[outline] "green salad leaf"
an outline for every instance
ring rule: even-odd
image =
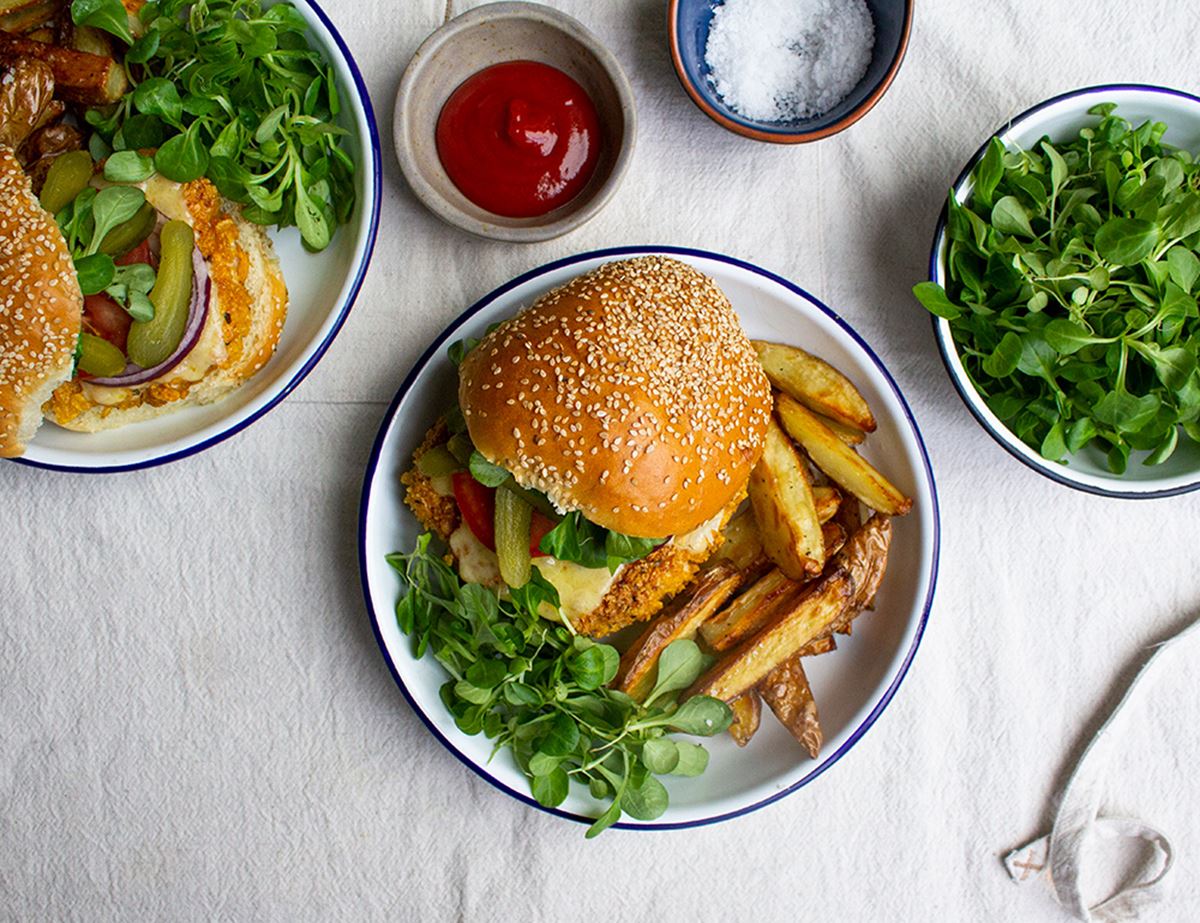
[[[529,781],[532,795],[543,806],[555,807],[567,799],[572,781],[587,786],[593,797],[609,804],[587,831],[592,838],[626,814],[645,821],[661,816],[668,806],[668,793],[656,775],[699,776],[709,758],[702,745],[665,736],[672,731],[706,738],[725,730],[733,719],[728,705],[712,697],[694,696],[679,704],[678,692],[694,683],[706,662],[694,641],[675,641],[663,651],[659,678],[644,704],[607,685],[616,675],[620,656],[612,646],[573,634],[566,626],[543,618],[544,607],[558,607],[557,591],[535,571],[529,583],[502,596],[483,586],[463,583],[448,563],[431,549],[432,536],[421,534],[412,553],[393,553],[386,558],[402,579],[402,592],[396,607],[397,626],[412,640],[416,657],[434,656],[448,674],[440,696],[461,731],[470,735],[484,733],[499,749],[508,748]]]
[[[262,0],[161,0],[145,4],[138,14],[140,36],[134,39],[121,0],[73,0],[73,21],[106,30],[128,44],[124,62],[134,89],[112,107],[88,110],[86,120],[95,131],[93,149],[105,153],[155,149],[152,166],[163,176],[182,183],[206,175],[225,197],[241,205],[246,219],[262,225],[297,226],[305,246],[314,251],[326,248],[336,227],[347,222],[355,206],[354,161],[343,142],[347,132],[337,124],[340,102],[334,72],[320,52],[308,45],[308,27],[303,17],[286,2],[264,7]]]
[[[647,539],[634,537],[608,530],[588,520],[579,512],[575,511],[564,516],[553,529],[542,538],[539,544],[539,550],[558,559],[577,563],[588,568],[600,568],[607,567],[614,572],[620,565],[644,558],[665,541],[665,539]]]
[[[912,292],[929,312],[947,321],[970,380],[993,412],[1022,440],[1048,459],[1062,461],[1092,445],[1115,474],[1124,472],[1133,452],[1144,452],[1143,464],[1160,464],[1172,455],[1182,437],[1200,442],[1200,312],[1197,301],[1200,272],[1200,166],[1191,154],[1163,143],[1166,124],[1148,121],[1136,126],[1116,114],[1113,103],[1090,109],[1096,121],[1065,142],[1044,139],[1032,150],[1010,150],[993,138],[972,174],[973,188],[961,205],[952,192],[947,203],[946,289],[930,281],[916,284]]]

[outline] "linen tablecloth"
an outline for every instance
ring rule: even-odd
[[[554,0],[609,44],[632,80],[641,117],[637,153],[621,190],[596,220],[565,238],[529,247],[474,240],[431,217],[404,185],[390,148],[392,98],[409,55],[446,14],[447,0],[327,0],[327,11],[359,61],[379,115],[386,171],[379,245],[356,307],[323,362],[283,404],[239,435],[193,458],[143,472],[89,477],[0,464],[3,534],[0,591],[0,917],[6,920],[637,920],[1064,920],[1047,889],[1013,887],[1000,856],[1046,828],[1053,794],[1143,652],[1200,607],[1198,495],[1158,501],[1113,501],[1066,490],[1016,463],[977,426],[952,390],[910,285],[924,277],[932,229],[948,185],[984,137],[1008,117],[1053,94],[1090,83],[1136,81],[1198,90],[1195,8],[1172,0],[1029,3],[1018,0],[918,0],[907,60],[877,108],[847,132],[806,147],[775,147],[738,138],[705,119],[678,87],[666,49],[664,0]],[[557,257],[604,246],[662,243],[724,251],[792,279],[840,312],[882,357],[911,403],[934,463],[944,528],[939,588],[926,635],[907,679],[881,720],[831,772],[770,808],[712,827],[665,833],[613,831],[587,843],[579,826],[533,811],[487,786],[440,746],[403,701],[375,645],[359,589],[355,540],[361,474],[386,404],[424,345],[470,302],[517,274]],[[1151,919],[1193,920],[1200,900],[1200,794],[1194,766],[1200,757],[1200,668],[1192,662],[1165,679],[1116,766],[1108,804],[1171,833],[1178,855],[1173,894]]]

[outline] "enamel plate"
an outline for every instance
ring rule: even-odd
[[[415,660],[409,639],[400,633],[393,613],[401,583],[384,559],[390,551],[412,549],[419,530],[404,504],[399,478],[429,426],[443,413],[456,388],[456,372],[445,357],[446,345],[465,336],[481,336],[489,324],[508,318],[543,293],[604,262],[630,256],[658,253],[684,260],[713,277],[728,296],[751,337],[799,345],[838,366],[855,382],[872,407],[880,427],[867,441],[864,454],[915,501],[913,512],[896,520],[890,562],[874,610],[856,620],[852,637],[839,637],[837,651],[805,660],[826,740],[820,760],[813,761],[765,708],[760,731],[743,751],[725,734],[704,742],[712,757],[706,773],[698,778],[663,777],[672,802],[666,814],[654,822],[622,821],[618,826],[633,828],[685,827],[727,819],[768,804],[810,782],[840,759],[877,719],[898,688],[917,649],[929,613],[937,571],[939,530],[935,485],[924,446],[913,415],[890,375],[867,345],[834,312],[791,283],[747,263],[711,253],[673,248],[625,248],[589,253],[555,262],[519,277],[476,303],[432,344],[403,383],[386,414],[366,472],[360,514],[359,553],[364,592],[380,648],[405,697],[432,732],[453,754],[498,788],[536,808],[526,780],[506,750],[489,761],[491,742],[481,735],[472,738],[459,732],[437,694],[447,675],[433,658]],[[604,808],[577,785],[555,815],[588,822]]]
[[[349,223],[339,227],[329,247],[317,254],[305,252],[295,227],[271,233],[289,292],[288,316],[274,356],[264,368],[233,393],[207,406],[188,408],[150,420],[95,434],[70,432],[46,421],[19,461],[41,467],[73,471],[117,471],[144,468],[196,454],[241,430],[280,402],[317,364],[343,324],[362,283],[375,241],[379,214],[381,179],[380,145],[374,116],[365,83],[346,45],[322,10],[311,0],[291,0],[309,24],[309,41],[322,51],[337,75],[347,147],[358,166],[356,177],[357,202]]]

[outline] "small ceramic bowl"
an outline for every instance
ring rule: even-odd
[[[718,95],[705,59],[709,32],[718,0],[670,0],[668,11],[668,31],[671,55],[677,75],[685,90],[701,111],[728,130],[752,139],[777,143],[802,143],[819,140],[848,128],[869,111],[884,94],[894,78],[904,57],[911,27],[913,0],[865,0],[874,23],[875,37],[871,60],[865,74],[847,96],[826,112],[806,119],[787,122],[771,122],[751,119],[737,112]]]
[[[631,159],[634,146],[636,119],[632,90],[616,58],[579,21],[541,4],[525,2],[498,2],[477,7],[448,22],[423,42],[406,68],[395,102],[394,135],[399,164],[414,193],[438,218],[479,236],[513,242],[534,242],[554,238],[579,227],[600,211],[616,190]],[[504,217],[480,208],[464,196],[447,175],[436,150],[435,129],[441,109],[452,92],[466,79],[488,66],[513,60],[532,60],[552,66],[568,74],[586,90],[597,110],[604,135],[598,162],[589,183],[573,199],[544,215],[526,218]]]
[[[1133,452],[1126,471],[1120,476],[1109,471],[1103,452],[1091,445],[1062,463],[1049,461],[1023,442],[993,413],[973,384],[960,358],[948,320],[934,318],[934,330],[944,363],[961,398],[985,430],[1013,456],[1042,475],[1061,484],[1093,494],[1132,499],[1169,496],[1200,489],[1200,445],[1182,437],[1176,451],[1162,464],[1151,466],[1141,464],[1147,452]],[[1200,97],[1161,87],[1141,85],[1104,85],[1080,89],[1043,101],[1007,122],[994,132],[1010,149],[1032,149],[1043,136],[1056,143],[1077,136],[1080,129],[1095,124],[1097,117],[1088,113],[1089,108],[1104,103],[1117,103],[1117,113],[1135,125],[1150,120],[1166,123],[1165,142],[1195,153],[1200,150]],[[946,213],[944,208],[936,228],[930,264],[930,279],[944,287],[947,283]],[[991,134],[953,183],[953,193],[957,202],[966,202],[973,190],[972,171],[990,143]]]

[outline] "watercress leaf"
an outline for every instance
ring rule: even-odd
[[[503,691],[506,701],[515,706],[531,706],[535,707],[541,704],[541,696],[533,686],[522,682],[512,682],[504,685]]]
[[[671,774],[679,776],[692,777],[701,775],[707,767],[709,762],[709,753],[702,745],[685,741],[676,741],[676,747],[679,759]]]
[[[308,27],[304,17],[293,7],[287,3],[279,3],[267,9],[263,15],[265,21],[273,24],[280,30],[284,31],[288,30],[300,33],[305,33]]]
[[[576,720],[564,712],[558,712],[555,717],[546,736],[541,742],[539,750],[551,756],[564,757],[574,751],[579,742],[579,730]]]
[[[1116,443],[1110,447],[1106,457],[1106,462],[1110,470],[1115,474],[1120,475],[1124,473],[1127,468],[1129,456],[1129,450],[1128,446],[1122,443]]]
[[[75,25],[88,26],[99,29],[115,36],[128,44],[134,41],[129,27],[128,14],[120,0],[74,0],[71,4],[71,18]]]
[[[479,687],[465,680],[460,680],[454,684],[454,694],[465,701],[478,705],[483,705],[490,702],[493,694],[492,690]]]
[[[174,83],[165,77],[150,77],[137,85],[133,92],[133,104],[139,113],[155,116],[176,127],[180,127],[183,114],[182,100]]]
[[[699,736],[712,736],[727,729],[732,722],[732,712],[727,704],[711,696],[699,695],[687,699],[671,717],[667,723],[669,727],[678,731]]]
[[[114,153],[106,160],[104,168],[104,178],[110,182],[119,183],[138,183],[144,181],[154,174],[154,165],[152,159],[133,150],[127,150]]]
[[[588,840],[597,836],[617,822],[621,815],[621,804],[619,799],[615,797],[610,805],[596,820],[588,829],[585,836]]]
[[[302,239],[306,246],[316,252],[328,245],[331,235],[329,225],[323,212],[307,193],[302,183],[298,182],[294,185],[295,193],[295,206],[294,210],[295,222],[300,231]]]
[[[1153,222],[1132,218],[1118,217],[1108,219],[1097,231],[1095,237],[1095,248],[1100,257],[1115,265],[1124,266],[1136,264],[1151,254],[1159,239],[1159,229]]]
[[[1056,350],[1050,346],[1043,335],[1039,332],[1031,332],[1021,336],[1021,354],[1018,360],[1018,369],[1027,375],[1039,377],[1053,383],[1055,364],[1057,356]]]
[[[1093,408],[1093,416],[1102,423],[1124,433],[1130,433],[1138,431],[1155,417],[1161,405],[1161,399],[1155,394],[1135,396],[1123,391],[1113,391],[1106,394]]]
[[[663,543],[666,539],[649,539],[630,536],[609,530],[605,540],[605,552],[609,569],[613,572],[622,564],[638,560],[645,557]]]
[[[1200,275],[1200,260],[1192,250],[1180,245],[1175,245],[1167,252],[1166,259],[1171,280],[1175,282],[1184,293],[1190,293],[1197,279]]]
[[[1050,348],[1063,355],[1071,355],[1086,346],[1098,342],[1098,338],[1089,333],[1086,329],[1071,321],[1064,318],[1056,318],[1048,322],[1041,332]]]
[[[641,757],[643,763],[650,772],[657,774],[664,774],[671,773],[679,763],[679,749],[675,741],[668,737],[658,737],[647,740],[643,746]]]
[[[123,304],[133,320],[145,323],[153,320],[155,313],[155,307],[146,293],[131,289],[128,294],[128,300]]]
[[[997,138],[993,137],[990,141],[983,157],[975,169],[975,178],[974,195],[983,206],[991,206],[993,194],[1003,175],[1003,161],[1005,150],[1003,143]]]
[[[1050,428],[1043,439],[1040,448],[1040,454],[1049,461],[1061,461],[1067,450],[1064,423],[1059,419]]]
[[[157,151],[154,159],[157,170],[165,177],[179,183],[189,182],[204,175],[209,163],[209,154],[201,142],[199,132],[199,122],[194,122],[183,134],[175,135],[164,142]]]
[[[666,693],[684,689],[691,685],[698,677],[703,665],[703,657],[698,645],[693,640],[682,638],[672,642],[663,650],[658,661],[656,682],[647,698],[647,702],[653,702]]]
[[[145,195],[140,189],[128,186],[110,186],[98,191],[91,205],[91,213],[93,222],[92,237],[86,252],[90,254],[94,253],[109,231],[133,217],[145,202]]]
[[[1068,452],[1077,453],[1093,439],[1098,433],[1097,427],[1091,417],[1081,417],[1073,422],[1066,433],[1066,445]]]
[[[1056,195],[1066,184],[1070,172],[1065,160],[1049,141],[1043,140],[1040,146],[1051,163],[1051,181],[1052,193]]]
[[[125,61],[130,64],[145,64],[159,51],[161,36],[160,29],[152,28],[146,30],[143,35],[136,39],[126,52]]]
[[[1183,346],[1163,348],[1153,343],[1137,344],[1137,350],[1151,362],[1160,381],[1170,390],[1182,389],[1197,368],[1197,358],[1193,350]]]
[[[595,644],[568,660],[568,669],[575,681],[582,689],[593,690],[606,685],[614,678],[619,668],[620,656],[615,648],[607,644]]]
[[[1033,238],[1035,234],[1030,224],[1030,217],[1028,211],[1015,196],[1009,195],[1003,197],[996,202],[992,209],[991,216],[991,223],[1000,231],[1007,234]]]
[[[470,457],[468,466],[471,474],[479,483],[489,487],[497,487],[507,481],[512,476],[504,468],[489,461],[477,450],[473,450]]]
[[[505,663],[498,660],[489,659],[478,661],[471,665],[466,672],[466,679],[475,686],[486,689],[491,689],[498,685],[506,679],[508,674]]]
[[[1022,349],[1020,337],[1015,333],[1009,330],[1002,338],[994,350],[982,363],[982,367],[987,374],[994,378],[1004,378],[1010,375],[1016,370]]]
[[[661,816],[667,808],[669,799],[666,789],[658,779],[649,774],[636,786],[628,785],[621,796],[621,808],[632,817],[639,820],[652,820]]]
[[[534,776],[531,781],[531,792],[538,803],[546,807],[557,807],[566,799],[569,789],[569,778],[566,772],[560,768],[556,768],[547,774]]]
[[[277,106],[263,117],[254,134],[255,141],[262,143],[275,135],[279,128],[281,122],[288,111],[288,103]]]
[[[125,144],[129,150],[144,150],[157,148],[161,145],[165,137],[165,131],[161,120],[154,115],[136,114],[126,119],[122,127]]]
[[[954,320],[962,315],[962,309],[956,305],[950,300],[942,286],[926,280],[913,286],[913,294],[929,312],[939,317],[949,320]]]
[[[544,752],[539,750],[532,755],[529,760],[528,767],[530,773],[535,776],[542,776],[547,775],[555,771],[560,765],[562,761],[561,757],[548,755]]]
[[[109,255],[101,253],[93,253],[75,259],[74,263],[81,292],[85,296],[97,294],[104,291],[112,282],[115,272],[115,264]]]

